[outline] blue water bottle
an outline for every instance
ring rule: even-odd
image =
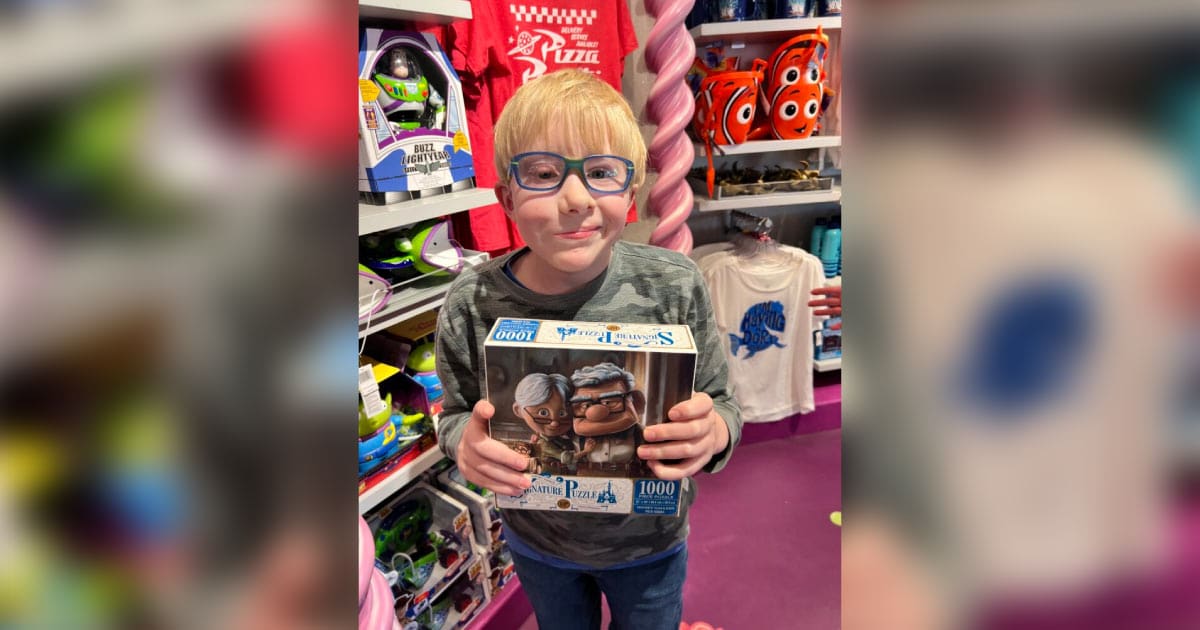
[[[779,19],[787,19],[811,17],[815,16],[817,0],[775,0],[773,7],[772,17]]]
[[[810,245],[809,252],[819,258],[821,254],[822,241],[827,228],[827,222],[825,218],[817,218],[811,232]]]
[[[840,267],[841,247],[841,228],[839,218],[834,218],[831,224],[823,235],[820,258],[822,262],[825,276],[831,278],[837,275]]]
[[[715,22],[721,22],[742,21],[746,19],[746,0],[710,0],[711,2],[709,13],[709,19]]]

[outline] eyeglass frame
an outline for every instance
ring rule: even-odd
[[[578,173],[581,181],[589,191],[601,194],[613,194],[624,193],[628,191],[633,181],[636,169],[633,161],[621,156],[606,154],[595,154],[576,159],[571,159],[556,153],[544,151],[535,151],[515,154],[509,164],[509,176],[511,181],[515,181],[520,188],[536,192],[545,192],[556,191],[560,189],[572,171]],[[565,166],[564,170],[560,179],[554,186],[543,188],[532,187],[523,184],[517,170],[519,161],[527,156],[544,155],[561,159]],[[621,188],[616,190],[604,190],[595,188],[591,185],[583,168],[584,162],[590,159],[599,157],[616,159],[624,163],[627,168],[626,179]]]
[[[556,419],[555,417],[544,421],[540,419],[537,415],[531,412],[531,407],[522,406],[522,408],[529,416],[534,423],[541,425],[551,425]],[[567,421],[573,418],[573,415],[569,414],[557,419],[561,423]]]
[[[607,392],[598,396],[582,398],[580,397],[573,397],[568,401],[571,406],[572,412],[577,417],[582,417],[590,406],[598,404],[602,404],[612,413],[620,413],[625,411],[627,406],[626,397],[630,395],[630,392]],[[620,408],[614,409],[608,405],[607,400],[615,400]],[[576,412],[576,406],[582,404],[588,404],[580,412]]]

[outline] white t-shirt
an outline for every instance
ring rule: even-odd
[[[819,329],[821,317],[814,317],[808,304],[811,290],[825,284],[820,260],[803,250],[780,246],[776,252],[752,256],[740,256],[732,251],[721,251],[704,256],[699,265],[712,296],[714,313],[730,369],[730,376],[745,422],[769,422],[814,410],[813,381],[813,331]]]

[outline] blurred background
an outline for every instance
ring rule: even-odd
[[[855,176],[844,181],[844,328],[856,341],[844,353],[844,450],[843,625],[847,628],[1200,628],[1200,404],[1200,302],[1200,5],[1194,2],[924,3],[888,2],[846,8],[846,163]]]
[[[855,176],[844,181],[844,325],[856,339],[844,354],[844,449],[843,626],[847,628],[1200,628],[1200,83],[1200,7],[1194,2],[929,3],[882,2],[846,6],[845,154]],[[327,447],[355,393],[354,286],[346,270],[356,256],[354,92],[334,89],[355,72],[356,15],[343,3],[119,0],[27,0],[0,6],[0,440],[0,628],[290,628],[346,626],[355,615],[352,534],[354,456]]]
[[[340,269],[355,258],[353,92],[334,89],[355,72],[355,14],[332,3],[132,0],[30,0],[0,5],[0,348],[0,628],[296,628],[343,623],[354,615],[354,455],[326,447],[354,394],[354,281]]]

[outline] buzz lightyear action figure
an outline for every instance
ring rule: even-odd
[[[402,47],[396,47],[386,53],[373,78],[381,90],[378,100],[393,129],[411,131],[419,128],[443,129],[446,113],[445,100],[431,85],[422,72],[414,53]]]

